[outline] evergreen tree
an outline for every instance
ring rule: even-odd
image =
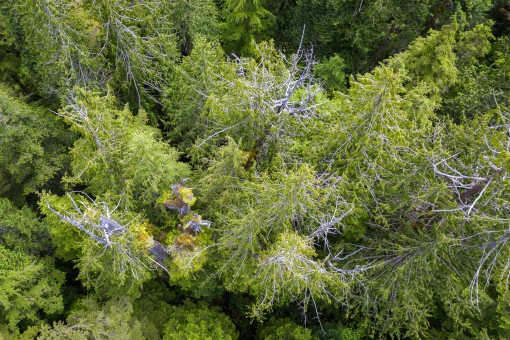
[[[60,288],[64,280],[64,273],[55,269],[52,259],[48,257],[40,259],[20,251],[11,250],[0,244],[0,334],[9,337],[17,337],[29,327],[41,326],[47,317],[60,313],[63,309],[63,303]]]
[[[4,0],[0,6],[0,338],[40,339],[184,339],[287,338],[291,339],[430,338],[509,338],[509,217],[510,93],[509,5],[499,0],[390,1],[312,0],[281,1],[243,0],[118,0]]]
[[[267,8],[266,0],[225,0],[223,4],[223,22],[221,23],[222,33],[222,40],[224,44],[224,50],[229,54],[233,52],[242,55],[252,55],[256,53],[254,44],[271,38],[275,21],[275,17]]]
[[[67,147],[70,146],[75,136],[67,130],[62,121],[46,108],[36,104],[30,105],[24,102],[22,98],[17,98],[13,92],[8,90],[6,85],[0,84],[0,143],[2,150],[0,154],[0,194],[13,198],[19,205],[23,200],[23,196],[44,188],[52,188],[56,189],[60,187],[55,185],[56,180],[69,165],[69,158],[67,154]]]
[[[76,304],[72,311],[67,318],[67,322],[56,322],[51,327],[47,326],[42,329],[37,339],[98,339],[96,338],[111,339],[119,338],[126,339],[144,339],[142,333],[143,325],[132,316],[133,310],[132,306],[128,299],[120,298],[121,299],[110,300],[104,304],[100,304],[92,299],[85,299]]]
[[[215,308],[208,308],[204,303],[194,304],[186,300],[182,306],[173,306],[171,311],[169,320],[166,322],[163,339],[167,340],[174,339],[196,339],[194,340],[205,339],[209,340],[218,339],[237,339],[237,332],[234,326],[228,317]]]

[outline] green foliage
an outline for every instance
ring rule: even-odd
[[[331,208],[329,199],[335,200],[333,183],[324,182],[307,166],[286,170],[282,163],[279,171],[269,174],[260,173],[253,177],[246,174],[246,170],[238,165],[242,160],[242,151],[238,150],[235,143],[232,141],[217,155],[224,158],[215,160],[201,186],[205,191],[206,197],[215,197],[217,204],[212,207],[217,223],[215,227],[222,231],[218,241],[218,250],[225,264],[221,267],[226,282],[231,282],[227,289],[231,290],[250,291],[258,300],[253,306],[252,315],[258,317],[275,305],[281,305],[296,299],[303,299],[304,309],[310,301],[309,294],[316,298],[322,297],[327,300],[331,289],[342,290],[342,282],[334,279],[335,275],[327,270],[324,264],[314,258],[315,252],[311,244],[313,238],[322,236],[321,225],[314,225],[313,221],[326,221],[329,217],[330,209],[346,212],[349,206],[344,202],[339,201]],[[224,189],[218,193],[218,188]]]
[[[59,2],[31,0],[11,0],[2,5],[0,13],[5,24],[5,36],[20,54],[21,64],[20,77],[23,84],[43,97],[66,101],[70,89],[76,86],[103,91],[110,85],[118,89],[123,100],[130,103],[133,108],[146,107],[154,107],[153,99],[157,99],[163,85],[179,55],[175,28],[179,25],[179,33],[184,45],[189,45],[199,35],[209,36],[214,32],[215,18],[214,11],[204,11],[199,14],[195,5],[187,9],[188,1],[155,1],[133,4],[129,1],[88,0],[79,3],[69,0]],[[183,50],[191,46],[182,46]],[[208,9],[212,7],[208,1]]]
[[[0,26],[0,82],[14,83],[18,75],[20,64],[20,59],[11,43],[8,42],[5,35],[5,28],[2,26]]]
[[[510,275],[509,220],[510,122],[510,48],[507,25],[510,7],[499,0],[431,1],[267,0],[82,0],[4,0],[0,5],[0,264],[0,338],[87,339],[91,338],[150,339],[233,339],[239,337],[304,339],[415,338],[510,338],[508,279]],[[305,320],[309,330],[295,321]]]
[[[59,113],[65,120],[71,124],[71,129],[80,133],[81,137],[75,144],[71,151],[73,175],[65,180],[73,185],[78,184],[86,185],[89,192],[95,195],[102,194],[105,190],[114,195],[127,195],[130,199],[126,201],[136,209],[152,207],[158,194],[183,178],[188,177],[189,169],[187,165],[177,161],[178,155],[176,151],[167,144],[159,140],[159,131],[146,125],[146,117],[142,111],[138,116],[133,116],[126,107],[122,110],[115,109],[115,99],[110,95],[102,97],[90,92],[79,91],[79,95],[72,103]]]
[[[295,1],[292,20],[279,23],[283,30],[282,39],[276,41],[278,45],[285,45],[285,37],[293,36],[293,49],[297,46],[302,35],[305,44],[312,44],[316,53],[321,57],[329,57],[337,53],[345,60],[348,71],[353,73],[361,71],[365,72],[379,61],[405,49],[407,45],[425,31],[427,21],[430,17],[434,2],[429,0],[417,1],[405,3],[393,1],[362,3],[346,0],[334,1],[320,0],[306,1]]]
[[[142,327],[143,335],[148,339],[161,339],[163,335],[165,324],[172,315],[174,311],[174,307],[169,303],[176,303],[180,297],[175,289],[170,288],[160,280],[151,280],[144,285],[140,298],[133,302],[134,315],[140,322],[144,326]]]
[[[510,22],[510,18],[509,14],[510,6],[505,0],[496,0],[492,2],[492,6],[488,14],[491,19],[495,21],[494,32],[497,37],[504,36],[508,36],[510,33],[510,29],[507,24]]]
[[[165,325],[165,329],[163,339],[167,340],[174,339],[190,339],[197,340],[204,339],[208,340],[217,339],[237,339],[238,336],[235,327],[230,319],[216,308],[209,307],[203,302],[195,304],[187,300],[180,306],[172,306],[171,316]]]
[[[10,331],[16,333],[19,327],[26,327],[32,325],[41,325],[46,317],[61,312],[63,308],[62,298],[60,294],[60,288],[64,280],[64,273],[55,269],[51,258],[36,259],[36,258],[18,251],[9,250],[0,244],[0,322],[6,324]]]
[[[303,300],[303,307],[306,313],[310,299],[330,302],[330,289],[339,290],[342,285],[342,281],[332,273],[328,271],[326,266],[315,259],[316,255],[312,246],[308,240],[293,233],[280,233],[276,241],[269,250],[262,252],[258,260],[256,273],[252,276],[248,282],[253,293],[258,299],[257,304],[253,306],[252,313],[254,317],[261,317],[265,311],[279,302],[290,301],[298,298]]]
[[[460,19],[470,27],[487,21],[485,14],[494,1],[488,0],[480,1],[476,0],[462,2],[421,0],[404,2],[400,1],[385,1],[363,2],[347,0],[299,0],[274,4],[271,9],[277,20],[276,45],[289,53],[296,49],[302,43],[313,46],[316,54],[323,59],[338,54],[344,59],[348,73],[367,72],[381,61],[406,49],[409,44],[419,37],[424,35],[430,29],[438,29],[450,23],[455,18]]]
[[[74,136],[56,116],[46,108],[35,105],[29,105],[9,91],[5,85],[0,84],[0,141],[2,148],[0,155],[0,194],[12,197],[19,201],[21,200],[19,196],[26,195],[47,186],[51,179],[58,175],[65,168],[69,160],[67,153],[67,149]]]
[[[174,26],[174,13],[179,15],[178,6],[184,2],[164,1],[148,1],[141,3],[133,3],[127,0],[118,1],[104,0],[91,0],[84,2],[83,7],[90,12],[96,23],[100,36],[98,40],[103,45],[99,55],[105,58],[107,63],[103,64],[97,72],[102,75],[100,86],[104,89],[107,84],[116,88],[120,93],[119,97],[124,102],[129,103],[132,109],[154,106],[154,99],[158,99],[161,88],[178,57],[178,44]],[[154,124],[156,117],[150,118]]]
[[[104,304],[100,304],[92,299],[85,299],[75,306],[67,318],[67,323],[59,322],[54,323],[52,327],[47,326],[42,329],[37,339],[120,339],[144,339],[142,331],[143,325],[133,317],[133,309],[131,304],[128,299],[120,298],[121,299],[110,300]]]
[[[197,39],[189,56],[183,58],[181,63],[175,66],[175,71],[172,75],[168,85],[164,88],[162,101],[164,108],[164,114],[161,118],[165,127],[164,131],[167,138],[180,148],[183,151],[189,151],[190,146],[194,143],[200,130],[197,120],[199,113],[204,109],[208,93],[213,89],[220,86],[224,72],[221,68],[223,61],[223,52],[218,44],[210,43],[203,39]]]
[[[171,5],[171,15],[173,23],[180,41],[181,53],[187,57],[194,50],[197,43],[200,45],[199,40],[206,38],[209,41],[217,41],[219,33],[218,16],[219,16],[218,9],[213,0],[181,0],[179,1],[172,1],[166,6]],[[169,85],[172,86],[171,82]]]
[[[346,76],[344,72],[345,65],[343,59],[336,54],[331,57],[322,61],[314,66],[314,71],[317,76],[323,80],[323,84],[328,90],[333,91],[340,91],[345,89]]]
[[[506,140],[507,136],[496,137],[483,126],[490,126],[489,119],[500,120],[489,114],[484,120],[443,133],[435,115],[441,103],[441,93],[454,84],[459,73],[457,61],[462,49],[455,50],[453,46],[471,33],[457,36],[455,25],[449,25],[425,38],[417,40],[408,51],[394,57],[370,73],[351,79],[351,85],[346,95],[339,95],[329,107],[331,130],[321,132],[330,139],[317,148],[324,148],[324,157],[334,157],[327,169],[336,172],[346,181],[341,192],[348,202],[363,209],[354,209],[344,222],[350,228],[359,228],[359,223],[368,226],[359,242],[364,246],[353,246],[341,239],[329,244],[334,253],[354,254],[338,259],[331,255],[334,268],[340,273],[356,273],[364,283],[353,287],[353,296],[348,299],[358,327],[363,328],[369,333],[375,330],[398,337],[426,336],[430,318],[436,311],[434,296],[444,290],[451,290],[453,297],[470,284],[468,280],[456,285],[449,283],[437,286],[432,283],[438,280],[448,281],[448,268],[460,268],[468,276],[477,271],[475,266],[464,261],[462,257],[479,257],[476,252],[453,253],[449,247],[459,234],[484,232],[473,225],[468,227],[464,221],[461,228],[440,212],[456,211],[456,199],[461,193],[452,194],[450,187],[443,182],[436,164],[462,150],[491,159],[489,150],[501,150],[493,144],[484,145],[484,140]],[[446,134],[456,141],[470,143],[460,149],[448,144]],[[479,27],[474,29],[471,36],[479,34],[482,41],[487,41],[487,31]],[[478,173],[485,168],[484,176],[489,176],[488,163],[478,164]],[[458,174],[470,173],[467,169],[454,166]],[[493,160],[494,170],[503,165]],[[413,289],[402,284],[413,281]],[[371,297],[376,303],[367,303],[367,295]],[[464,138],[452,131],[464,131]],[[479,144],[472,142],[473,136],[478,136]],[[484,318],[473,318],[475,324]],[[471,168],[473,160],[466,163]],[[442,287],[436,294],[435,288]]]
[[[286,146],[296,139],[309,137],[307,128],[316,116],[315,108],[326,100],[321,88],[313,83],[311,53],[301,50],[288,62],[269,42],[257,45],[257,58],[237,58],[233,61],[220,62],[215,72],[221,72],[223,78],[205,93],[206,101],[197,120],[198,135],[193,152],[194,159],[207,162],[214,146],[223,144],[228,136],[239,142],[241,148],[249,153],[249,157],[246,161],[245,168],[268,166],[277,152],[281,152],[281,156],[292,157]]]
[[[191,274],[189,269],[174,270],[174,275],[170,277],[170,283],[173,287],[177,287],[186,293],[186,295],[194,299],[201,299],[210,302],[220,298],[225,293],[225,289],[221,280],[214,276],[214,270],[216,269],[214,265],[215,258],[211,254],[207,254],[207,262],[201,263],[202,267],[197,270],[194,270]],[[170,267],[170,271],[174,268]],[[209,263],[214,263],[210,265]]]
[[[105,61],[100,54],[101,48],[100,33],[97,29],[97,22],[91,17],[90,12],[70,1],[55,2],[51,1],[29,1],[11,0],[2,4],[0,15],[5,23],[7,40],[13,43],[21,57],[20,79],[23,84],[44,97],[58,97],[64,95],[67,87],[77,85],[85,86],[99,83],[102,75],[96,72]]]
[[[479,285],[479,280],[499,280],[490,272],[499,266],[494,253],[499,248],[505,237],[496,241],[487,235],[503,232],[498,225],[501,217],[502,208],[497,208],[498,204],[508,201],[501,187],[488,185],[493,181],[499,182],[498,168],[504,167],[496,153],[506,148],[499,142],[508,138],[503,131],[496,128],[501,120],[500,112],[492,112],[461,126],[450,123],[436,127],[434,133],[436,145],[441,147],[431,161],[436,177],[434,198],[420,195],[416,197],[425,201],[409,210],[405,216],[414,230],[405,228],[403,223],[394,223],[387,213],[382,222],[375,220],[363,243],[370,244],[370,252],[364,256],[387,258],[380,261],[373,273],[359,289],[365,294],[377,297],[378,303],[371,309],[361,294],[358,302],[351,304],[354,319],[361,320],[361,315],[373,315],[366,320],[367,329],[374,322],[395,336],[431,336],[427,331],[432,315],[439,314],[441,309],[446,310],[449,319],[442,317],[445,327],[454,332],[465,333],[478,338],[486,331],[490,334],[495,334],[499,331],[488,321],[494,318],[496,310],[488,289],[484,291]],[[481,183],[473,182],[473,164]],[[490,257],[492,269],[481,274]],[[435,296],[441,296],[442,308],[435,301]],[[413,282],[413,288],[408,287],[404,282]],[[433,181],[430,176],[427,185],[432,185]],[[384,205],[391,205],[389,201],[384,201]],[[403,329],[397,327],[404,324]],[[482,312],[477,312],[474,306]]]
[[[494,109],[501,104],[505,105],[510,97],[510,89],[508,80],[510,75],[510,69],[508,60],[510,60],[510,50],[508,47],[508,37],[498,39],[492,46],[488,58],[481,62],[477,60],[462,66],[462,70],[459,81],[449,92],[444,98],[444,106],[442,111],[454,118],[459,120],[465,117],[471,118],[481,113]],[[477,43],[482,48],[486,48],[485,44]],[[474,54],[478,58],[482,57],[482,54]],[[471,53],[467,52],[470,57]],[[489,43],[486,39],[485,43]]]
[[[150,275],[149,269],[158,264],[149,257],[148,250],[154,243],[149,226],[136,211],[144,208],[150,216],[158,195],[174,183],[188,175],[188,166],[177,161],[177,152],[165,143],[157,140],[158,130],[145,125],[145,117],[142,112],[135,118],[126,108],[122,110],[115,109],[113,96],[100,97],[92,93],[77,90],[80,94],[70,105],[60,112],[61,116],[71,124],[71,128],[82,135],[71,150],[73,174],[66,179],[67,183],[86,185],[89,193],[95,196],[97,200],[75,194],[60,198],[53,195],[46,195],[40,207],[47,216],[53,241],[57,248],[57,254],[65,259],[77,261],[80,272],[79,277],[88,288],[93,288],[97,293],[109,296],[122,296],[126,294],[137,294],[137,289]],[[106,217],[118,225],[119,231],[101,230],[101,219]]]
[[[147,231],[147,223],[141,219],[141,215],[130,212],[124,208],[122,200],[117,202],[117,209],[112,208],[104,201],[93,201],[88,197],[74,193],[63,197],[52,195],[45,195],[40,205],[42,210],[46,217],[53,243],[57,247],[56,254],[63,259],[76,261],[79,272],[78,277],[87,288],[94,289],[98,295],[103,295],[115,297],[130,295],[137,296],[141,284],[150,278],[150,268],[156,265],[155,261],[151,259],[148,253],[148,248],[153,245],[153,240]],[[108,219],[123,229],[108,231],[104,226],[103,218]]]
[[[459,72],[456,66],[457,57],[454,50],[455,46],[455,35],[458,29],[458,24],[454,23],[449,25],[444,26],[441,31],[431,31],[429,35],[425,38],[417,38],[411,45],[405,57],[410,73],[410,77],[417,83],[421,81],[425,82],[431,90],[443,92],[446,91],[447,87],[456,84]]]
[[[51,248],[51,242],[47,230],[47,226],[44,222],[40,221],[33,211],[26,207],[18,210],[7,198],[0,198],[0,243],[5,247],[10,250],[18,251],[27,254],[38,255]]]
[[[220,26],[222,30],[222,39],[225,51],[229,54],[232,52],[243,55],[250,55],[257,54],[255,44],[268,39],[271,37],[271,32],[275,23],[275,17],[267,8],[267,0],[225,0],[222,10],[223,21]]]
[[[353,340],[357,340],[361,339],[359,332],[354,331],[338,323],[327,322],[320,325],[321,329],[316,332],[317,336],[321,339],[332,339]]]
[[[275,339],[294,340],[308,340],[317,339],[317,337],[313,336],[311,330],[297,324],[293,322],[288,318],[282,319],[275,319],[273,318],[266,323],[259,326],[261,330],[258,333],[258,338],[260,339],[277,340]]]

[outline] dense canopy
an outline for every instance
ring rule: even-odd
[[[378,1],[326,0],[61,0],[3,0],[0,5],[0,339],[300,339],[447,338],[508,339],[510,332],[510,6],[506,0],[384,0]]]

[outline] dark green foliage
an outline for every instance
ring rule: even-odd
[[[175,304],[179,302],[180,297],[176,289],[172,289],[166,284],[160,280],[152,280],[145,284],[141,293],[141,297],[134,302],[133,305],[134,314],[136,317],[143,325],[142,331],[146,339],[161,339],[164,331],[166,322],[171,316],[174,311],[174,307],[170,304]]]
[[[20,58],[17,52],[12,44],[6,39],[5,33],[5,29],[0,23],[0,82],[7,82],[13,84],[16,82],[19,71],[20,63]]]
[[[476,60],[461,66],[460,78],[457,84],[450,89],[443,99],[444,105],[442,111],[455,119],[472,118],[482,112],[486,112],[496,108],[500,105],[508,105],[510,96],[510,46],[510,42],[508,37],[501,37],[492,44],[488,57],[483,60]],[[488,52],[487,42],[482,45],[478,44],[474,45],[478,53],[468,53],[480,59],[484,55],[479,52]]]
[[[333,339],[354,340],[358,340],[362,338],[359,332],[354,331],[350,329],[339,323],[327,322],[321,324],[319,329],[315,333],[319,339]]]
[[[60,290],[65,274],[55,269],[51,258],[38,259],[19,251],[9,250],[0,244],[0,322],[9,331],[15,334],[20,331],[19,326],[23,330],[32,325],[42,325],[46,317],[62,311],[63,307]],[[0,327],[0,334],[4,331]]]
[[[317,56],[328,57],[338,53],[345,61],[348,71],[353,73],[361,71],[365,72],[376,65],[380,61],[396,53],[404,51],[413,40],[427,33],[429,29],[439,29],[456,17],[463,17],[471,25],[485,21],[484,12],[489,9],[492,1],[433,1],[429,0],[364,2],[348,0],[299,0],[294,2],[282,2],[286,5],[274,6],[272,10],[277,19],[278,32],[275,34],[277,46],[282,47],[287,51],[295,50],[301,41],[301,35],[305,45],[313,45]]]
[[[29,105],[8,89],[6,85],[0,84],[0,145],[2,149],[0,156],[0,194],[11,197],[19,202],[22,196],[44,188],[50,188],[49,183],[51,179],[59,175],[68,166],[69,160],[67,149],[71,144],[74,138],[74,134],[68,131],[62,121],[48,109],[37,105]]]
[[[346,89],[346,76],[344,72],[345,64],[341,57],[336,54],[331,57],[323,60],[319,63],[314,66],[314,72],[319,78],[323,80],[322,86],[324,86],[327,90],[331,91],[340,91]]]
[[[174,272],[170,277],[170,283],[174,289],[178,287],[182,290],[189,296],[195,299],[202,299],[208,301],[214,300],[222,296],[225,291],[221,281],[218,278],[214,277],[214,272],[215,268],[206,267],[204,268],[200,268],[189,274],[180,276],[178,272]],[[181,270],[185,273],[187,271]]]
[[[256,49],[255,44],[268,39],[272,38],[272,32],[275,22],[275,17],[267,8],[267,0],[224,0],[222,8],[222,15],[223,21],[220,26],[222,30],[222,39],[226,53],[230,54],[234,53],[244,55],[251,55],[256,54]]]
[[[40,221],[33,211],[26,207],[18,210],[7,198],[0,198],[0,244],[9,249],[22,252],[27,254],[38,255],[47,251],[51,248],[51,243],[47,229],[47,225],[44,222]]]
[[[171,306],[171,311],[169,314],[169,320],[166,322],[163,339],[167,340],[178,339],[188,339],[199,340],[203,339],[207,340],[220,339],[230,340],[238,337],[235,327],[228,317],[217,309],[209,307],[204,303],[194,304],[187,300],[180,306]]]
[[[258,338],[261,339],[275,340],[279,339],[288,340],[306,340],[319,339],[315,336],[313,336],[311,330],[297,324],[293,322],[289,319],[275,319],[273,318],[260,326],[260,330],[258,333]]]
[[[507,1],[503,0],[494,0],[491,8],[489,12],[489,17],[495,21],[494,33],[497,37],[504,36],[508,36],[510,33],[510,5]]]
[[[186,56],[190,55],[199,39],[206,39],[209,41],[217,41],[219,32],[218,17],[218,9],[213,0],[179,0],[170,2],[172,20],[177,34],[179,38],[179,43],[182,55]]]

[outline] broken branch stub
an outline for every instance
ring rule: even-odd
[[[167,258],[169,257],[168,250],[159,242],[155,241],[154,245],[150,248],[148,250],[151,254],[155,256],[159,261],[163,261]]]
[[[108,233],[124,232],[125,228],[115,221],[103,216],[101,216],[99,222],[99,226]]]
[[[182,229],[196,234],[200,231],[202,226],[210,227],[211,222],[200,219],[202,217],[196,213],[192,213],[191,206],[195,203],[196,199],[193,194],[192,189],[185,186],[185,179],[178,184],[171,186],[173,194],[172,198],[168,198],[162,203],[166,208],[179,211],[179,219],[181,222]]]

